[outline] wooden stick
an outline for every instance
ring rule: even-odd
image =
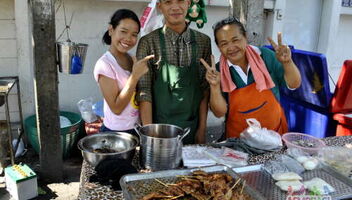
[[[195,176],[185,175],[176,175],[176,177],[177,177],[184,178],[182,177],[189,178],[195,178]]]
[[[183,195],[178,195],[180,196],[175,196],[170,198],[170,200],[179,198],[180,197],[185,196]]]
[[[169,186],[165,183],[156,178],[154,180],[161,184],[162,185],[166,187],[167,187]]]
[[[240,192],[241,195],[243,192],[244,186],[245,188],[246,180],[244,180],[243,183],[242,188]]]
[[[238,184],[241,179],[242,178],[238,178],[238,179],[232,187],[226,192],[225,196],[229,195],[232,190],[233,189],[234,189],[237,184]],[[232,196],[231,194],[230,198]]]
[[[230,190],[234,189],[235,186],[240,182],[241,178],[238,178],[238,179],[235,183],[230,189]]]

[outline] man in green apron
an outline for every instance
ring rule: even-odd
[[[138,83],[137,100],[139,102],[142,124],[159,123],[172,124],[184,128],[191,127],[191,133],[182,141],[187,144],[200,143],[205,143],[205,136],[209,94],[207,81],[205,79],[205,68],[201,66],[200,57],[210,62],[211,48],[211,42],[209,37],[197,31],[191,29],[186,25],[185,17],[190,4],[190,0],[160,0],[157,5],[159,11],[163,14],[165,21],[165,25],[158,29],[141,38],[137,48],[137,57],[138,59],[154,53],[155,57],[149,61],[149,72],[144,75]]]

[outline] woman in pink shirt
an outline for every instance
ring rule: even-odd
[[[111,19],[107,30],[103,37],[103,42],[108,45],[111,45],[109,49],[97,62],[94,69],[94,77],[98,84],[104,98],[104,119],[101,131],[121,131],[135,134],[133,130],[135,123],[139,122],[139,113],[134,96],[137,83],[141,76],[145,74],[148,70],[147,64],[148,60],[154,57],[153,55],[148,56],[136,62],[136,58],[129,55],[128,51],[136,45],[140,28],[140,23],[138,17],[133,11],[125,9],[120,9],[115,12]]]

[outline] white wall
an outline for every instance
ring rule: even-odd
[[[329,58],[329,70],[335,82],[336,83],[341,70],[342,63],[346,60],[352,60],[352,14],[348,14],[350,15],[342,15],[341,14],[339,23],[335,43],[334,41],[333,48],[334,50]]]
[[[287,44],[294,45],[295,48],[309,51],[316,51],[318,41],[320,22],[322,4],[322,0],[296,0],[294,1],[290,0],[286,0],[286,9],[285,14],[283,18],[284,22],[283,31],[284,40]]]
[[[17,76],[18,74],[17,56],[16,43],[16,29],[15,22],[14,5],[13,0],[1,0],[0,3],[0,77],[9,76]],[[9,105],[11,121],[19,121],[19,113],[17,97],[17,89],[13,88],[9,96]],[[5,107],[4,105],[0,107],[0,120],[5,120]]]

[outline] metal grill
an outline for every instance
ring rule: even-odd
[[[197,170],[202,170],[209,173],[227,173],[234,178],[238,178],[240,176],[229,168],[225,166],[211,166],[213,167],[208,167],[189,169],[160,171],[156,172],[141,174],[134,174],[126,175],[120,179],[120,183],[125,199],[130,200],[140,199],[142,197],[152,192],[154,192],[160,189],[163,189],[163,186],[154,179],[160,180],[165,183],[175,183],[177,180],[177,175],[189,175],[192,171]],[[258,200],[264,200],[265,198],[252,188],[246,183],[246,185],[243,192],[249,194],[253,199]]]
[[[246,180],[247,184],[257,191],[267,199],[274,200],[279,200],[286,199],[287,193],[282,191],[275,185],[275,181],[270,174],[263,170],[259,164],[255,166],[244,167],[239,171],[235,170]],[[310,171],[305,171],[302,175],[303,181],[309,180],[315,177],[321,178],[335,188],[336,192],[328,194],[334,199],[352,198],[352,180],[347,177],[345,177],[329,167],[325,166],[323,168]]]

